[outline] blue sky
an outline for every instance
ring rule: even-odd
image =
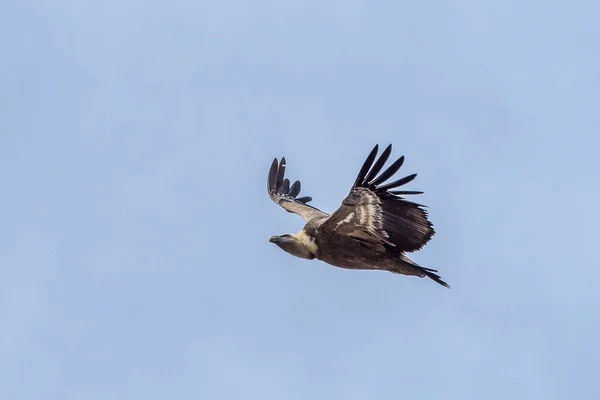
[[[457,399],[592,399],[600,396],[595,380],[600,354],[596,341],[600,333],[599,263],[595,251],[600,201],[598,147],[600,64],[599,2],[440,1],[436,2],[308,1],[301,2],[9,1],[0,5],[0,221],[0,397],[4,399]],[[364,158],[375,143],[394,145],[393,156],[406,155],[404,173],[420,173],[409,189],[426,191],[419,200],[428,205],[438,235],[413,259],[436,270],[453,286],[449,291],[430,281],[378,272],[349,271],[290,257],[268,242],[269,235],[299,231],[304,221],[275,207],[266,194],[266,174],[273,157],[287,156],[289,177],[303,181],[303,192],[325,211],[333,211],[347,192]]]

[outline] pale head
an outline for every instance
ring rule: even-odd
[[[286,252],[294,256],[306,259],[314,259],[317,247],[313,240],[307,236],[305,232],[303,231],[297,234],[285,234],[277,236],[271,236],[269,239],[270,242],[274,243]]]

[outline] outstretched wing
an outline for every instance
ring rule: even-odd
[[[300,192],[301,184],[297,179],[291,186],[289,179],[285,178],[286,161],[283,157],[279,163],[275,157],[270,168],[267,185],[268,192],[271,199],[287,211],[293,213],[300,215],[304,220],[308,221],[318,217],[326,217],[329,215],[307,204],[312,198],[307,196],[305,197],[297,197]]]
[[[373,149],[364,163],[348,196],[344,199],[341,206],[321,225],[320,229],[332,233],[346,235],[360,241],[376,244],[383,244],[401,251],[411,252],[421,249],[431,238],[435,232],[426,211],[423,206],[404,199],[401,195],[410,195],[423,194],[419,191],[397,190],[391,190],[404,185],[414,180],[417,174],[413,174],[392,182],[385,184],[400,168],[404,161],[404,156],[400,157],[383,172],[379,174],[390,155],[392,146],[390,144],[376,161],[378,146]]]

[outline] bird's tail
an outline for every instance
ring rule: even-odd
[[[439,284],[445,287],[450,288],[450,286],[444,281],[441,278],[437,273],[437,270],[424,267],[421,266],[409,259],[406,255],[402,254],[401,259],[404,263],[408,264],[410,267],[414,268],[415,275],[421,276],[422,277],[426,276],[433,280]]]

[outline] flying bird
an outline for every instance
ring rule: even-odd
[[[403,155],[381,173],[392,152],[391,144],[377,157],[379,146],[375,146],[363,164],[353,185],[340,207],[330,215],[310,205],[311,197],[300,197],[301,183],[297,179],[293,184],[285,177],[286,161],[284,157],[279,161],[275,157],[269,170],[267,187],[270,198],[285,210],[299,215],[307,222],[299,233],[271,236],[269,240],[291,255],[309,260],[317,259],[339,268],[363,270],[383,270],[405,275],[430,278],[441,285],[449,288],[448,284],[441,279],[436,270],[422,267],[407,257],[406,253],[420,250],[431,238],[435,232],[424,206],[407,200],[402,196],[422,194],[424,192],[396,189],[416,179],[417,173],[386,183],[401,167],[405,159]]]

